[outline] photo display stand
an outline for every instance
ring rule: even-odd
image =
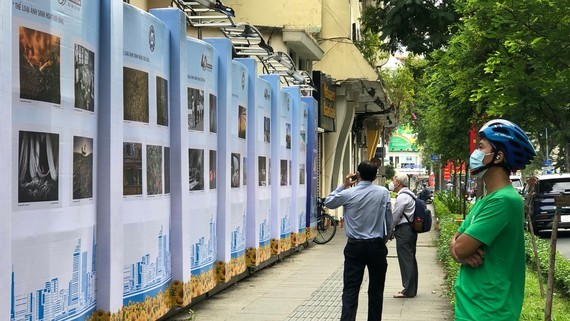
[[[164,22],[170,30],[170,82],[169,125],[171,133],[170,168],[171,225],[171,269],[172,273],[171,294],[172,306],[187,306],[191,301],[193,291],[191,283],[196,281],[191,275],[191,228],[195,223],[192,219],[190,209],[192,205],[188,196],[189,192],[189,177],[188,146],[192,139],[189,134],[188,125],[188,83],[190,75],[206,80],[200,71],[200,59],[191,56],[186,34],[186,16],[182,11],[172,8],[150,9],[152,14]],[[165,179],[169,178],[165,171]],[[168,162],[165,157],[165,167]],[[212,69],[216,66],[211,63]],[[203,43],[203,48],[208,47]],[[210,57],[210,63],[214,59]],[[199,289],[195,285],[194,290]]]
[[[187,102],[184,106],[184,132],[186,144],[183,150],[188,156],[187,169],[183,169],[189,187],[183,192],[188,208],[184,215],[189,215],[188,226],[190,242],[191,283],[192,299],[214,288],[217,282],[214,272],[214,267],[217,255],[217,236],[216,232],[218,201],[217,189],[219,188],[217,160],[219,154],[217,142],[219,130],[217,116],[219,111],[217,101],[218,64],[213,46],[203,41],[191,38],[187,38],[187,72],[185,89]]]
[[[232,43],[226,38],[208,38],[204,40],[215,48],[218,59],[218,127],[220,131],[218,135],[218,164],[217,183],[218,197],[217,234],[217,257],[214,272],[218,282],[224,283],[230,281],[232,277],[245,271],[245,250],[247,190],[247,169],[244,165],[247,161],[247,147],[246,143],[247,125],[247,110],[248,76],[247,71],[243,65],[232,60]]]
[[[307,234],[307,240],[310,241],[316,236],[317,214],[317,200],[318,194],[317,190],[318,168],[318,110],[317,112],[318,105],[316,99],[312,97],[302,97],[301,99],[303,103],[307,104],[308,117],[307,122],[307,131],[306,138],[307,142],[306,151],[306,171],[307,183],[306,188],[307,206],[306,210]]]
[[[291,198],[292,204],[290,220],[291,230],[291,245],[294,247],[306,242],[306,181],[306,139],[307,121],[308,117],[306,104],[301,102],[301,95],[299,86],[289,86],[282,89],[290,95],[291,101],[292,118],[291,135],[291,177]]]
[[[249,112],[247,116],[247,169],[250,179],[247,186],[247,210],[246,249],[246,266],[255,267],[266,261],[271,257],[270,238],[270,211],[271,193],[268,174],[268,164],[271,153],[270,137],[271,111],[271,87],[269,83],[257,77],[257,62],[252,58],[234,59],[243,64],[247,69],[249,75],[248,82],[248,98]]]
[[[123,109],[122,118],[123,122],[122,177],[112,177],[112,184],[122,184],[123,258],[122,263],[123,289],[123,307],[118,313],[127,319],[154,320],[167,313],[172,308],[169,294],[172,277],[171,268],[170,239],[171,235],[170,220],[170,133],[169,122],[170,38],[169,30],[166,24],[153,15],[128,4],[124,4],[123,19],[123,98],[122,103],[111,108]]]
[[[12,180],[12,173],[16,170],[15,163],[12,162],[12,157],[6,157],[12,153],[12,110],[13,106],[12,69],[13,67],[11,63],[4,63],[0,65],[0,94],[4,107],[0,109],[0,166],[3,170],[0,173],[0,179],[3,181],[12,182],[11,185],[15,184]],[[2,210],[0,213],[0,256],[4,258],[0,262],[0,288],[7,290],[0,292],[0,315],[5,316],[9,315],[14,318],[13,312],[14,302],[12,295],[12,274],[13,268],[12,264],[11,235],[11,224],[12,210]],[[12,2],[4,1],[0,3],[0,34],[5,35],[11,35],[16,29],[12,27]],[[13,61],[13,57],[12,50],[14,46],[11,37],[2,37],[0,40],[0,61],[7,62]],[[13,186],[3,190],[0,194],[0,208],[5,209],[12,209],[12,195]]]
[[[9,321],[55,319],[83,320],[93,314],[97,306],[96,282],[97,208],[98,145],[98,123],[99,111],[98,91],[100,48],[99,39],[100,19],[99,3],[93,1],[76,4],[54,1],[1,1],[1,26],[2,36],[0,54],[1,61],[0,74],[3,105],[0,112],[0,163],[2,170],[1,178],[12,183],[0,195],[0,252],[2,259],[0,266],[0,319]]]
[[[292,200],[291,199],[290,166],[291,162],[291,129],[292,113],[291,98],[289,94],[281,90],[280,83],[280,79],[278,75],[264,75],[259,76],[270,83],[272,90],[271,131],[270,135],[271,139],[271,158],[268,171],[270,179],[271,193],[270,236],[271,234],[271,249],[273,256],[282,253],[291,248],[291,228],[290,221]]]

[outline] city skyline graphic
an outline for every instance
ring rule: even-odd
[[[266,217],[259,225],[259,239],[260,245],[264,245],[270,241],[270,226],[268,221]]]
[[[205,267],[207,267],[214,263],[216,256],[216,246],[217,242],[216,235],[216,223],[213,215],[211,215],[209,225],[209,232],[208,239],[204,236],[200,237],[197,242],[191,245],[191,275],[199,275]]]
[[[145,300],[147,296],[153,297],[160,292],[165,289],[171,278],[170,260],[171,260],[168,236],[163,230],[163,225],[161,225],[157,238],[158,249],[156,255],[156,259],[153,260],[149,252],[141,256],[140,260],[130,264],[123,265],[123,304],[127,305],[131,302],[141,302]]]
[[[44,281],[44,287],[27,293],[18,293],[16,286],[17,275],[12,267],[11,286],[11,321],[84,321],[95,309],[96,302],[95,297],[96,238],[95,227],[93,227],[93,241],[91,247],[91,264],[88,264],[88,251],[82,251],[82,239],[79,238],[71,255],[72,269],[71,279],[67,281],[56,277]]]
[[[281,233],[280,233],[282,238],[285,237],[289,236],[291,230],[289,218],[289,214],[285,214],[281,219],[280,225],[280,229]]]
[[[235,229],[231,232],[231,248],[230,246],[232,257],[240,252],[245,250],[245,242],[246,236],[244,232],[246,229],[246,218],[245,211],[244,209],[242,216],[242,223],[241,225],[237,225]]]

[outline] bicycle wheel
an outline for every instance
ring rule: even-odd
[[[314,242],[318,244],[324,244],[329,242],[334,236],[336,232],[337,224],[333,217],[328,214],[323,214],[317,218],[317,234],[314,239]]]

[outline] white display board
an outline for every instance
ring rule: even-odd
[[[248,161],[246,165],[251,178],[247,187],[247,200],[246,261],[246,266],[257,266],[271,257],[270,240],[270,217],[271,189],[269,183],[268,168],[271,155],[271,133],[270,129],[271,119],[271,85],[266,81],[257,77],[257,65],[256,60],[249,58],[235,60],[241,63],[247,68],[249,75],[248,81],[249,85],[248,99],[249,111],[247,118],[247,141]]]
[[[278,75],[262,75],[261,78],[267,80],[270,84],[274,95],[272,95],[271,127],[271,156],[270,165],[268,170],[270,179],[271,193],[271,217],[270,221],[271,241],[271,246],[272,254],[278,254],[286,251],[291,248],[291,227],[290,220],[292,207],[291,190],[291,182],[292,126],[292,104],[290,94],[281,90]]]
[[[152,304],[158,309],[157,318],[170,309],[167,290],[171,281],[170,228],[170,138],[169,95],[170,61],[169,30],[165,23],[148,13],[125,3],[123,14],[123,82],[117,86],[123,86],[122,106],[114,106],[123,109],[123,139],[122,159],[123,172],[122,179],[114,176],[113,183],[123,185],[123,298],[124,312],[133,316],[138,314],[138,309],[149,305],[152,299],[163,302]]]
[[[2,43],[2,103],[10,103],[2,108],[1,159],[10,185],[9,200],[2,196],[2,236],[0,248],[3,254],[8,243],[10,256],[1,255],[10,266],[0,265],[1,274],[10,278],[9,287],[2,287],[2,301],[10,303],[10,321],[60,319],[83,320],[96,309],[96,247],[97,153],[98,90],[99,38],[99,4],[95,2],[29,1],[2,1],[2,34],[6,36]],[[0,309],[3,319],[8,320],[6,311],[2,302]],[[11,238],[5,243],[5,235]]]

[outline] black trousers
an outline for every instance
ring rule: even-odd
[[[344,263],[342,305],[341,321],[354,321],[356,317],[358,305],[358,297],[364,274],[365,267],[368,268],[369,277],[368,298],[368,321],[378,321],[382,319],[383,296],[387,267],[387,249],[382,239],[376,240],[372,242],[356,242],[350,239],[345,246],[344,253],[345,259]]]
[[[415,297],[417,293],[418,283],[418,267],[416,257],[417,234],[412,229],[410,224],[401,224],[396,227],[395,234],[397,255],[400,268],[403,289],[402,294],[411,297]]]

